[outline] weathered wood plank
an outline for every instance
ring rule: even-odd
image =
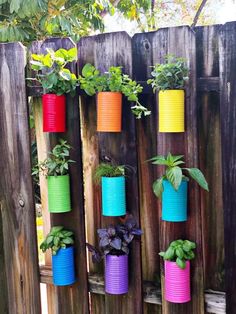
[[[81,94],[80,101],[81,131],[83,158],[84,185],[85,201],[86,225],[86,236],[87,242],[98,246],[99,241],[98,240],[97,229],[101,227],[101,209],[100,190],[94,182],[93,178],[95,169],[99,163],[98,134],[96,131],[96,103],[94,97],[89,97],[84,94]],[[80,72],[85,63],[89,63],[94,64],[95,52],[95,41],[89,37],[85,37],[80,40],[78,44],[78,65]],[[91,304],[91,310],[93,314],[105,313],[105,297],[91,294],[90,298]],[[93,264],[90,253],[89,255],[89,270],[92,272],[96,272],[103,273],[103,264]]]
[[[143,281],[143,300],[146,306],[150,306],[150,312],[153,308],[153,313],[157,313],[155,312],[160,310],[159,309],[162,303],[161,292],[159,288],[152,282],[148,281]],[[226,313],[225,308],[226,307],[225,302],[225,293],[217,291],[209,290],[205,290],[205,295],[206,313],[224,314]],[[102,275],[96,274],[88,274],[89,286],[89,290],[92,295],[98,295],[102,296],[105,295],[104,286],[104,279]],[[51,268],[44,266],[40,268],[41,282],[45,283],[49,285],[52,283],[52,273]]]
[[[186,87],[185,107],[186,111],[186,132],[181,134],[157,133],[157,154],[165,155],[169,152],[175,155],[179,155],[183,154],[185,157],[186,166],[198,167],[197,125],[196,98],[196,65],[195,36],[193,32],[190,28],[184,26],[175,28],[161,29],[153,34],[152,46],[153,52],[153,64],[162,62],[167,54],[173,54],[177,56],[186,58],[187,63],[190,69],[190,79]],[[160,249],[165,250],[171,241],[180,238],[187,238],[197,243],[197,258],[191,264],[192,300],[190,303],[182,304],[174,304],[166,302],[162,297],[163,307],[163,313],[178,313],[185,314],[190,313],[195,314],[204,313],[202,254],[201,233],[201,209],[199,205],[200,201],[200,195],[198,186],[191,181],[189,185],[188,198],[189,199],[188,206],[189,210],[187,223],[171,223],[162,221],[160,225]],[[158,168],[158,176],[162,175],[162,170]],[[161,217],[161,205],[159,202],[159,214]]]
[[[198,125],[199,147],[199,160],[200,168],[206,176],[210,187],[210,193],[206,193],[201,190],[202,222],[203,255],[204,265],[204,281],[205,289],[224,290],[224,235],[223,212],[222,185],[221,139],[220,128],[220,104],[218,92],[197,92],[197,109]],[[197,61],[198,59],[197,75],[203,79],[207,79],[214,76],[219,77],[219,45],[218,45],[220,25],[208,27],[197,27],[196,32]]]
[[[224,218],[225,253],[225,275],[226,297],[226,305],[227,313],[231,313],[235,312],[236,304],[236,279],[236,269],[235,265],[236,255],[236,210],[235,212],[236,204],[235,192],[236,180],[236,152],[235,148],[236,142],[236,130],[235,126],[236,110],[235,102],[236,96],[236,91],[235,87],[236,81],[236,22],[225,24],[222,28],[220,36],[220,45],[219,49],[220,55],[220,86],[221,94],[220,101],[222,152],[223,180],[223,196]]]
[[[84,314],[89,313],[88,290],[87,281],[87,271],[85,245],[85,230],[83,197],[83,176],[81,156],[80,124],[78,100],[78,94],[74,97],[67,96],[67,132],[64,134],[56,134],[38,135],[36,140],[44,141],[43,146],[38,147],[40,155],[43,156],[43,150],[47,146],[49,150],[57,143],[59,138],[66,139],[73,148],[71,151],[70,158],[76,161],[70,168],[71,193],[72,211],[68,213],[51,215],[51,225],[63,225],[67,228],[74,231],[75,236],[76,270],[78,280],[72,287],[57,287],[53,288],[53,291],[48,292],[49,308],[49,313],[64,313],[68,312],[73,313]],[[74,47],[74,43],[68,38],[61,39],[57,38],[53,38],[43,41],[45,42],[34,42],[31,48],[31,52],[36,53],[45,53],[47,48],[51,48],[55,50],[62,48],[69,49]],[[76,73],[76,63],[75,63],[69,67],[72,72]],[[47,193],[47,187],[43,186],[44,193]],[[53,303],[49,303],[53,300]]]
[[[123,106],[123,132],[119,134],[105,133],[98,134],[99,161],[103,161],[108,158],[119,164],[123,164],[130,165],[134,170],[132,173],[130,172],[126,180],[127,200],[127,210],[133,214],[139,222],[138,185],[137,176],[137,161],[134,118],[131,112],[129,103],[124,99]],[[94,63],[102,72],[106,71],[111,66],[122,66],[125,73],[132,75],[132,64],[131,41],[130,37],[125,32],[113,33],[90,37],[90,40],[95,42],[86,51],[83,45],[83,54],[80,58],[81,66],[91,60],[91,56],[94,56]],[[129,256],[130,270],[130,283],[129,294],[126,296],[110,296],[106,295],[105,301],[106,313],[142,313],[143,310],[141,294],[141,274],[140,245],[139,241],[132,244],[132,250]],[[102,218],[102,225],[106,226],[110,223],[117,223],[117,219]],[[78,48],[79,52],[83,41],[86,40],[88,45],[89,39],[82,39],[79,44]],[[94,107],[87,110],[94,110]]]
[[[0,44],[0,105],[0,143],[1,149],[0,170],[1,174],[0,181],[0,189],[1,223],[2,229],[0,233],[3,237],[3,251],[5,263],[5,269],[1,271],[6,272],[6,283],[8,291],[7,298],[3,303],[3,309],[6,308],[6,302],[8,302],[10,314],[22,313],[31,314],[41,313],[40,297],[39,274],[37,252],[35,211],[31,172],[31,159],[30,138],[26,92],[25,77],[25,69],[26,61],[25,48],[19,43],[13,43],[11,44]],[[2,289],[4,294],[4,285]]]
[[[154,169],[150,163],[144,162],[156,154],[157,147],[156,138],[156,113],[155,96],[150,88],[151,94],[143,95],[139,100],[152,111],[151,116],[144,118],[137,122],[137,142],[139,166],[140,209],[141,226],[144,231],[142,238],[142,264],[143,280],[154,280],[160,283],[160,262],[159,255],[155,253],[159,251],[159,235],[158,237],[159,221],[157,207],[157,199],[154,194],[151,187],[157,175],[156,169]],[[133,65],[133,78],[138,81],[145,81],[150,77],[151,67],[153,64],[153,52],[151,47],[152,33],[143,33],[141,34],[136,34],[132,39]],[[144,303],[144,313],[158,313],[161,309],[157,306],[152,306]]]

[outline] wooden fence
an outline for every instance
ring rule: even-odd
[[[228,314],[234,313],[236,305],[236,266],[236,219],[234,189],[236,178],[236,149],[236,130],[234,126],[236,119],[236,73],[236,22],[191,29],[187,27],[166,28],[153,32],[136,34],[132,39],[124,32],[105,34],[82,38],[78,44],[78,63],[71,66],[73,73],[79,72],[85,63],[90,62],[103,71],[114,65],[121,65],[125,73],[130,74],[145,87],[140,99],[152,112],[151,116],[138,121],[133,116],[128,103],[124,103],[122,134],[97,133],[95,98],[77,94],[75,98],[67,97],[67,132],[62,135],[42,133],[41,89],[34,87],[26,90],[25,75],[26,51],[20,43],[0,44],[0,145],[1,149],[0,168],[0,204],[1,208],[0,231],[0,313],[40,314],[40,282],[47,284],[48,309],[50,314],[84,314],[88,313],[101,314],[136,314],[143,313],[148,314],[163,313],[176,314],[225,313],[225,299]],[[70,287],[54,287],[51,278],[50,255],[46,255],[46,266],[38,267],[36,239],[35,214],[31,174],[29,121],[27,96],[32,96],[39,160],[44,160],[48,150],[56,144],[60,136],[65,139],[74,147],[70,157],[77,162],[71,166],[70,173],[71,178],[72,212],[58,215],[49,215],[47,208],[47,190],[44,177],[40,177],[41,194],[43,210],[44,232],[47,233],[51,225],[61,224],[74,231],[76,243],[76,267],[78,282]],[[103,265],[93,265],[86,257],[85,241],[97,244],[96,228],[117,221],[111,218],[101,217],[100,189],[93,182],[93,172],[98,163],[107,159],[132,166],[134,170],[127,178],[127,207],[137,220],[144,231],[141,242],[133,243],[130,258],[130,286],[128,296],[112,296],[104,294]],[[200,168],[206,176],[210,189],[209,193],[200,190],[196,184],[191,183],[189,193],[189,220],[185,223],[169,223],[160,220],[161,206],[152,191],[152,183],[160,173],[153,165],[143,162],[156,154],[167,154],[169,150],[173,154],[185,154],[186,165]],[[157,99],[145,82],[150,77],[151,65],[163,61],[165,56],[171,53],[177,56],[185,57],[190,68],[190,79],[186,89],[186,132],[182,134],[165,134],[157,132]],[[192,264],[192,302],[180,305],[166,302],[161,291],[163,276],[163,265],[158,256],[158,252],[165,249],[170,241],[180,238],[188,238],[197,242],[197,257]],[[74,43],[68,38],[55,38],[33,43],[28,53],[44,53],[48,46],[54,49],[74,47]]]

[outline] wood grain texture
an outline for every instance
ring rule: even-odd
[[[223,195],[224,217],[225,252],[225,276],[226,298],[226,305],[227,313],[234,313],[236,306],[236,300],[235,296],[236,292],[236,269],[235,265],[236,255],[236,210],[235,212],[236,204],[235,192],[236,180],[236,152],[235,148],[236,142],[236,130],[235,126],[236,110],[235,102],[236,96],[236,91],[235,87],[236,81],[236,22],[225,24],[222,28],[220,36],[220,45],[219,49],[220,55],[220,82],[221,96],[220,100],[221,116],[221,128],[222,150],[223,182]]]
[[[95,136],[98,145],[99,157],[99,161],[111,160],[118,164],[125,164],[133,167],[133,171],[129,173],[126,179],[127,203],[127,210],[132,213],[135,218],[139,221],[139,202],[137,174],[137,160],[136,145],[135,122],[130,109],[130,104],[123,98],[123,110],[122,133],[115,134],[109,133],[100,133],[96,135],[90,132],[89,136]],[[78,49],[81,54],[79,59],[80,65],[80,69],[87,62],[92,62],[102,72],[107,71],[110,66],[122,66],[125,73],[132,75],[132,64],[131,41],[130,37],[125,32],[94,36],[89,38],[83,38],[79,43]],[[105,313],[142,313],[143,309],[141,294],[141,273],[140,246],[140,242],[134,242],[129,256],[130,270],[130,283],[129,294],[126,296],[110,296],[106,295],[105,300]],[[105,218],[103,217],[101,222],[102,226],[106,226],[112,223],[117,223],[118,219]],[[86,110],[86,117],[91,116],[90,111],[95,109],[95,104]],[[92,114],[92,121],[95,122],[95,116]]]
[[[157,123],[156,119],[157,115],[156,111],[155,96],[153,92],[149,94],[145,94],[140,97],[140,100],[152,113],[150,117],[143,118],[139,121],[137,121],[137,139],[139,170],[140,205],[140,211],[141,225],[144,232],[142,239],[142,266],[143,280],[153,280],[160,286],[160,261],[158,253],[159,251],[159,237],[158,233],[159,225],[159,220],[157,208],[157,203],[158,201],[151,188],[154,181],[157,176],[157,172],[147,160],[156,155],[157,148],[156,137],[156,131]],[[151,45],[153,33],[143,33],[141,34],[136,34],[132,39],[133,65],[133,78],[138,81],[145,81],[150,77],[151,67],[153,64],[153,53]],[[158,306],[144,304],[144,314],[160,313],[161,308]]]
[[[198,127],[199,145],[200,167],[207,179],[210,189],[210,193],[206,193],[201,190],[202,218],[202,224],[204,272],[204,283],[205,289],[211,289],[224,291],[224,229],[223,210],[222,187],[222,171],[221,148],[220,111],[220,101],[219,92],[197,92],[197,107]],[[202,78],[219,77],[219,34],[221,26],[216,26],[196,28],[197,65],[197,76]]]
[[[152,42],[153,56],[153,63],[159,63],[164,61],[164,57],[168,54],[173,54],[178,57],[185,57],[190,71],[190,79],[186,87],[185,108],[186,112],[185,117],[186,129],[185,133],[174,134],[168,133],[157,133],[157,154],[164,155],[170,152],[174,155],[184,155],[187,167],[199,167],[198,158],[197,125],[196,86],[196,64],[195,35],[191,29],[185,26],[181,27],[161,29],[153,34]],[[166,302],[163,296],[162,301],[162,312],[165,313],[197,314],[204,313],[203,278],[202,260],[201,225],[201,216],[200,195],[198,187],[192,180],[189,185],[188,198],[188,221],[185,223],[173,223],[161,221],[159,235],[160,249],[165,251],[171,241],[177,239],[189,239],[195,241],[197,245],[196,253],[197,257],[191,264],[192,302],[178,305]],[[163,174],[163,170],[159,166],[158,173],[158,177]],[[161,205],[159,202],[158,210],[161,220]]]
[[[31,172],[31,159],[30,138],[26,92],[25,77],[25,70],[26,60],[25,49],[20,43],[13,43],[11,44],[0,44],[0,104],[0,143],[1,149],[0,170],[1,174],[0,181],[0,187],[1,225],[2,229],[0,233],[3,237],[3,246],[5,265],[5,269],[0,271],[6,273],[6,283],[8,292],[7,299],[3,303],[3,309],[6,308],[6,302],[8,302],[10,314],[22,313],[29,314],[37,314],[41,313],[39,279],[39,273],[37,251],[36,235],[35,210]]]
[[[70,153],[70,159],[77,161],[70,168],[71,195],[72,207],[72,211],[68,213],[58,214],[51,214],[51,225],[62,225],[74,232],[76,245],[75,247],[77,283],[70,287],[56,287],[48,291],[49,309],[49,313],[79,313],[84,314],[89,313],[88,291],[87,278],[87,269],[85,243],[84,201],[83,186],[83,176],[81,154],[80,123],[79,112],[78,95],[74,97],[67,96],[66,115],[67,113],[67,132],[63,134],[48,134],[46,135],[38,134],[37,137],[43,146],[38,147],[41,156],[46,153],[41,151],[47,146],[49,150],[57,144],[59,138],[66,139],[73,148]],[[69,49],[74,47],[74,43],[69,39],[52,38],[41,42],[36,42],[32,44],[31,53],[45,53],[47,48],[51,48],[55,50],[62,48]],[[72,72],[76,73],[76,62],[69,67]],[[44,184],[43,190],[46,194],[47,190]]]

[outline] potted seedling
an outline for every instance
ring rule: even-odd
[[[160,252],[159,255],[163,257],[164,261],[164,266],[165,284],[164,288],[165,292],[165,300],[174,303],[183,303],[191,301],[190,280],[190,260],[194,259],[195,255],[193,251],[196,247],[195,243],[188,240],[183,240],[179,239],[170,243],[170,245],[165,252]]]
[[[94,177],[96,182],[101,184],[102,198],[102,216],[122,216],[126,214],[126,203],[125,180],[125,166],[121,165],[113,165],[109,163],[100,163],[96,169]]]
[[[118,294],[124,294],[128,292],[128,261],[129,247],[135,236],[140,236],[142,233],[141,229],[136,227],[136,222],[133,217],[128,217],[124,223],[113,226],[112,225],[107,228],[103,229],[98,229],[98,235],[100,239],[99,246],[99,250],[87,243],[87,247],[92,254],[92,258],[93,262],[100,262],[104,257],[105,261],[105,293],[120,295]]]
[[[151,74],[153,78],[148,80],[147,83],[152,85],[153,91],[159,90],[158,102],[159,104],[159,132],[173,132],[171,133],[183,132],[185,131],[184,116],[184,102],[185,96],[184,87],[185,83],[188,79],[188,75],[189,71],[187,67],[183,58],[177,58],[173,56],[167,56],[165,64],[156,64]]]
[[[47,54],[32,54],[30,63],[32,68],[36,73],[36,77],[29,80],[36,80],[42,85],[44,94],[42,98],[43,108],[43,132],[66,132],[66,99],[65,94],[71,94],[73,97],[78,82],[75,74],[71,73],[69,69],[65,68],[67,64],[76,60],[77,56],[77,50],[74,48],[68,50],[64,49],[60,49],[54,52],[52,49],[47,48]]]
[[[157,156],[150,159],[152,164],[164,166],[166,167],[165,173],[158,179],[153,183],[153,190],[157,197],[162,198],[162,220],[176,222],[187,221],[187,197],[188,177],[182,173],[183,171],[187,174],[199,184],[204,190],[208,191],[208,185],[204,176],[201,171],[197,168],[181,168],[180,165],[184,164],[183,155],[173,156],[169,153],[166,157],[164,156]]]
[[[128,100],[136,104],[131,108],[136,118],[140,119],[142,115],[146,116],[151,114],[138,100],[138,96],[142,91],[142,86],[130,79],[128,75],[122,73],[121,67],[110,67],[106,73],[102,74],[92,64],[86,64],[82,70],[82,75],[79,76],[80,88],[82,89],[90,96],[97,94],[97,131],[102,132],[121,132],[122,110],[122,94],[126,96]]]
[[[63,226],[53,226],[50,232],[40,246],[40,249],[44,252],[49,249],[51,250],[52,254],[52,263],[53,281],[54,285],[59,286],[64,286],[73,284],[76,280],[75,275],[74,252],[73,243],[74,245],[73,235],[73,231],[65,230]]]
[[[33,170],[32,175],[36,175],[40,172],[47,177],[48,195],[48,208],[49,212],[54,213],[60,213],[67,212],[71,211],[70,187],[69,170],[69,164],[75,161],[69,159],[69,151],[71,147],[66,141],[60,139],[58,144],[49,153],[49,157],[44,160],[37,165]]]

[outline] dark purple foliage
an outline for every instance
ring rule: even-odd
[[[115,255],[120,255],[129,254],[129,244],[131,243],[135,236],[139,236],[143,234],[142,230],[136,227],[137,224],[135,220],[132,216],[129,216],[124,223],[113,226],[112,225],[105,229],[98,229],[97,231],[100,239],[99,244],[100,251],[91,245],[87,244],[88,249],[92,254],[92,258],[93,262],[100,262],[103,257],[108,254]]]

